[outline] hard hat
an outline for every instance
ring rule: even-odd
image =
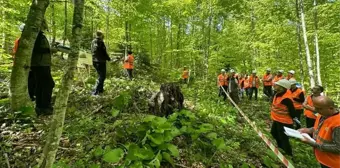
[[[278,70],[279,73],[283,73],[285,71],[282,70]]]
[[[295,73],[295,71],[294,70],[291,70],[287,72],[290,73],[294,75]]]
[[[291,79],[288,81],[292,84],[291,85],[297,84],[297,81],[296,80],[292,78],[293,79]]]
[[[226,72],[225,69],[221,69],[221,72]]]
[[[252,73],[257,73],[256,70],[253,70]]]
[[[236,70],[232,69],[231,68],[230,73],[234,73],[235,71]]]
[[[275,84],[283,87],[287,89],[290,89],[291,87],[291,82],[286,79],[282,79],[276,82],[275,83]]]
[[[20,31],[23,31],[25,26],[25,23],[24,23],[20,25],[19,28]]]
[[[268,71],[270,72],[271,70],[271,68],[268,68],[268,69],[265,70]]]

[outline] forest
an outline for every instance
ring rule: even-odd
[[[278,168],[285,167],[308,168],[321,167],[315,156],[313,147],[295,138],[288,138],[294,155],[287,155],[285,150],[279,149],[271,132],[273,122],[271,118],[272,97],[268,96],[264,90],[266,71],[275,76],[283,69],[283,76],[287,76],[292,70],[296,82],[306,96],[314,93],[312,88],[323,86],[323,94],[338,104],[340,97],[340,0],[144,0],[0,0],[0,168],[107,168],[111,167],[126,168],[160,167],[199,168],[253,168],[257,167]],[[247,94],[237,95],[239,102],[235,102],[230,90],[225,92],[218,81],[222,69],[229,76],[235,72],[239,83],[244,75],[256,74],[259,80],[258,98],[248,99]],[[95,47],[105,49],[100,56],[107,55],[104,61],[95,62]],[[300,120],[302,128],[307,127],[303,113]],[[237,85],[238,93],[245,86]],[[41,105],[47,102],[51,104],[46,108]],[[33,87],[30,80],[36,81]]]

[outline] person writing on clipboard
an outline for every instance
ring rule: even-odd
[[[302,133],[313,134],[313,139],[315,139],[315,142],[307,138],[302,139],[304,142],[314,147],[314,153],[316,157],[322,168],[340,168],[340,115],[339,111],[336,107],[334,102],[329,98],[325,96],[319,96],[313,100],[314,108],[319,114],[315,122],[314,127],[308,128],[303,128],[298,131]]]

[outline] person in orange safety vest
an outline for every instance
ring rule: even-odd
[[[291,84],[288,80],[284,79],[282,79],[276,82],[275,83],[274,88],[276,92],[274,96],[273,101],[271,107],[271,118],[273,121],[271,129],[271,134],[275,139],[277,143],[278,147],[284,150],[286,154],[292,156],[292,149],[289,140],[288,136],[284,133],[284,127],[293,128],[294,121],[292,120],[294,119],[296,114],[292,99],[291,98],[291,93],[289,90],[291,86]]]
[[[304,102],[303,105],[304,111],[304,115],[306,118],[306,124],[307,128],[313,127],[318,114],[315,109],[313,103],[313,99],[314,99],[320,96],[324,89],[322,86],[318,85],[312,88],[312,94],[308,96],[307,97]]]
[[[256,71],[254,70],[253,69],[252,74],[249,78],[249,100],[253,99],[252,98],[253,92],[255,92],[255,100],[257,100],[258,96],[258,89],[260,84],[260,80],[259,79],[256,75]]]
[[[272,81],[274,77],[271,73],[271,69],[269,67],[266,71],[266,73],[263,77],[263,87],[264,85],[263,91],[264,93],[268,98],[270,101],[272,96],[273,96],[272,85],[273,85]]]
[[[329,98],[325,96],[320,96],[313,99],[314,108],[319,114],[313,127],[298,129],[302,133],[313,134],[314,141],[305,137],[307,135],[303,135],[305,138],[301,140],[314,148],[314,153],[316,158],[321,165],[322,168],[340,168],[340,115],[339,111],[335,105],[334,101]]]
[[[226,73],[225,69],[222,69],[221,72],[222,73],[218,76],[217,81],[217,85],[219,88],[219,96],[223,96],[224,100],[226,100],[226,96],[227,97],[224,91],[228,92],[228,75]]]
[[[287,80],[294,79],[296,78],[294,77],[295,71],[294,70],[290,70],[289,72],[288,70],[288,74],[286,78]]]
[[[190,73],[187,67],[188,66],[184,66],[182,74],[182,79],[183,83],[188,83],[188,81],[190,74],[188,73]]]
[[[289,81],[291,82],[291,88],[290,90],[293,102],[296,112],[296,116],[299,121],[300,121],[301,114],[303,113],[303,105],[302,105],[305,100],[305,98],[304,91],[296,86],[297,82],[295,79],[291,78]],[[296,127],[296,129],[299,129],[301,126],[299,122]]]
[[[124,67],[127,71],[129,79],[132,80],[133,76],[134,62],[134,56],[132,55],[132,51],[128,51],[128,56],[125,58],[124,63]]]

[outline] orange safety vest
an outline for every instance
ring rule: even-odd
[[[128,55],[128,59],[124,62],[124,68],[127,69],[133,69],[134,67],[134,63],[133,65],[134,59],[133,55]]]
[[[241,88],[242,82],[244,82],[245,79],[244,78],[240,78],[238,82],[240,83],[238,83]],[[245,84],[243,84],[243,85],[244,85]]]
[[[279,77],[276,75],[273,80],[273,84],[278,81],[284,78],[284,76],[283,75]]]
[[[317,118],[314,113],[313,111],[306,109],[304,111],[304,115],[309,118],[314,119],[316,119]],[[311,107],[315,106],[313,104],[312,96],[310,95],[306,97],[307,101],[306,99],[307,103],[307,105],[311,106]]]
[[[248,78],[244,80],[244,88],[246,89],[250,87],[249,82],[249,78]]]
[[[282,97],[278,97],[277,99],[276,95],[273,100],[273,102],[271,106],[271,116],[272,120],[282,123],[287,124],[293,124],[293,121],[289,114],[287,106],[286,106],[282,104],[281,105],[281,101],[287,98],[291,99],[291,97],[290,92],[287,91]]]
[[[253,87],[253,79],[254,81],[253,76],[250,76],[249,79],[249,84],[248,82],[249,86],[249,87]],[[255,77],[255,84],[256,88],[259,88],[259,79],[256,75]]]
[[[189,75],[189,71],[188,70],[184,70],[182,74],[182,79],[188,79]]]
[[[13,58],[15,58],[15,55],[17,51],[20,39],[21,38],[17,38],[14,43],[13,52]]]
[[[340,113],[337,114],[332,116],[331,116],[323,121],[323,123],[320,123],[320,121],[321,115],[318,116],[315,123],[314,128],[314,133],[313,137],[316,141],[317,144],[321,144],[328,143],[332,142],[332,135],[334,128],[339,127],[340,127]],[[316,148],[314,148],[314,152],[318,162],[331,168],[339,168],[340,166],[340,154],[336,154],[329,152],[325,152],[320,150]]]
[[[300,88],[296,88],[298,89],[293,92],[290,90],[292,101],[293,99],[293,102],[295,109],[299,110],[303,109],[302,103],[298,102],[295,101],[294,98],[299,98],[299,95],[303,92]]]
[[[268,79],[272,78],[272,76],[272,74],[267,74],[269,75],[265,74],[263,78],[264,84],[263,82],[264,86],[272,86],[273,85],[272,80],[272,79],[269,81],[267,82],[264,80],[270,80]]]
[[[225,75],[221,74],[218,76],[218,80],[219,86],[228,86],[228,77],[225,73]]]

